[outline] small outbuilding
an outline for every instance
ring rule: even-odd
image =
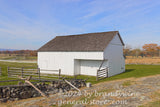
[[[50,73],[46,70],[56,70],[61,69],[61,74],[64,75],[84,75],[97,76],[97,70],[104,69],[108,68],[106,69],[108,70],[107,77],[113,76],[114,75],[119,74],[125,71],[125,60],[123,54],[123,48],[124,44],[120,35],[118,31],[109,31],[111,32],[107,32],[91,33],[74,35],[62,36],[58,36],[53,39],[47,43],[39,49],[38,50],[38,66],[40,69],[44,69],[47,71],[41,71],[45,73]]]

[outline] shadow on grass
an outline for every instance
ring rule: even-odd
[[[126,69],[124,73],[127,73],[135,70],[136,69]]]

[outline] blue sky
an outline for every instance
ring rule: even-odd
[[[156,43],[160,45],[160,0],[0,0],[0,48],[17,49],[37,49],[50,40],[56,36],[74,34],[88,33],[95,32],[101,32],[117,30],[119,31],[125,43],[133,47],[134,48],[138,48],[147,43]]]

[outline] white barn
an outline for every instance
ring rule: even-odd
[[[40,69],[51,70],[56,70],[61,69],[61,74],[66,75],[85,75],[96,76],[97,74],[97,69],[105,68],[108,67],[108,77],[118,74],[119,74],[125,71],[125,60],[123,54],[123,48],[124,44],[120,35],[118,31],[112,31],[108,32],[92,33],[75,35],[63,36],[58,36],[53,39],[47,43],[39,49],[38,50],[38,66]],[[46,71],[42,72],[48,73],[50,73]]]

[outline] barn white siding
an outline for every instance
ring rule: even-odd
[[[81,60],[103,60],[103,52],[38,52],[38,66],[42,69],[52,70],[56,70],[61,69],[61,73],[65,75],[72,75],[81,73],[80,67],[81,63]]]
[[[123,46],[121,41],[120,40],[118,35],[116,35],[104,51],[104,58],[107,59],[108,59],[109,67],[109,76],[111,76],[121,73],[125,70],[125,60],[123,54]]]

